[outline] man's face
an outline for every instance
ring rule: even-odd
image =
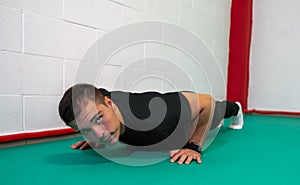
[[[89,101],[87,105],[83,109],[79,115],[75,115],[75,121],[70,122],[70,126],[76,130],[80,131],[82,135],[83,135],[89,140],[95,143],[112,145],[116,144],[119,138],[121,126],[120,122],[117,118],[113,109],[111,99],[105,98],[106,105],[100,104],[95,105],[95,102]]]

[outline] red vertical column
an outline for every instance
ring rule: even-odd
[[[244,109],[247,109],[248,94],[249,76],[249,60],[251,39],[252,29],[252,14],[253,0],[232,0],[231,17],[230,37],[229,56],[228,76],[227,87],[227,100],[237,101],[241,102]]]

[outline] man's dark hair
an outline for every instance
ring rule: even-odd
[[[104,96],[101,91],[94,86],[89,84],[78,84],[69,88],[64,94],[59,104],[59,114],[62,120],[67,124],[68,126],[71,121],[75,120],[75,115],[78,116],[82,110],[86,106],[89,101],[92,101],[96,103],[96,105],[100,103],[105,105],[104,100]]]

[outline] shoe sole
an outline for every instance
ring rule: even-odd
[[[243,128],[243,125],[230,125],[229,128],[237,130],[239,130]]]

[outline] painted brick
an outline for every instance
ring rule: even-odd
[[[107,88],[109,90],[121,90],[122,88],[122,81],[118,80],[121,73],[122,68],[118,66],[116,66],[104,65],[102,69],[99,72],[95,84],[99,87]]]
[[[42,55],[58,57],[79,60],[83,57],[87,49],[96,41],[97,35],[96,30],[91,29],[80,26],[44,16],[39,15],[25,12],[25,28],[24,49],[25,53],[32,53]]]
[[[146,16],[144,12],[141,12],[137,10],[129,8],[124,6],[123,8],[123,12],[122,21],[123,25],[124,25],[128,24],[142,21],[146,19]]]
[[[22,97],[20,96],[0,96],[0,135],[12,133],[19,132],[23,131],[23,125],[22,106]]]
[[[98,77],[100,71],[103,65],[103,64],[91,62],[87,62],[85,61],[81,62],[77,61],[73,61],[67,60],[66,62],[65,71],[66,69],[65,75],[69,75],[67,76],[65,76],[66,82],[66,87],[74,84],[81,83],[86,83],[95,84],[96,81]]]
[[[135,9],[142,11],[142,12],[145,11],[145,0],[122,0],[123,4],[124,4]]]
[[[106,33],[106,32],[101,30],[97,30],[97,40],[104,36]]]
[[[77,71],[79,67],[88,69],[91,64],[89,63],[84,63],[86,62],[81,63],[78,61],[70,60],[66,60],[65,63],[65,90],[73,85],[77,83],[89,83],[94,84],[98,87],[101,87],[106,88],[110,90],[121,90],[123,86],[122,85],[122,81],[120,81],[120,77],[122,69],[122,66],[104,65],[100,68],[99,67],[96,71],[91,71],[88,73],[93,73],[95,72],[95,76],[93,80],[88,81],[84,78],[80,78],[82,74],[80,74],[81,70]]]
[[[204,14],[210,20],[218,20],[220,24],[225,24],[223,23],[229,24],[229,20],[231,5],[231,0],[221,0],[223,1],[216,0],[212,0],[208,1],[204,0],[194,0],[193,7],[195,10],[200,12]]]
[[[216,3],[220,2],[222,1],[214,0],[208,0],[210,1],[204,0],[193,0],[193,7],[198,10],[207,14],[211,14],[214,15],[215,13]],[[228,1],[226,0],[221,0],[224,1]]]
[[[107,59],[107,64],[119,65],[123,66],[128,65],[135,62],[136,61],[144,58],[144,44],[132,44],[134,45],[129,45],[121,49],[122,50],[115,51],[114,55],[108,60]]]
[[[208,79],[209,85],[209,90],[211,91],[211,95],[217,100],[222,100],[226,99],[226,86],[227,82],[224,80],[220,80],[220,78],[210,78]]]
[[[211,94],[211,91],[209,82],[204,73],[199,73],[201,74],[193,74],[189,75],[192,88],[192,92],[193,91],[200,93],[207,94]]]
[[[62,80],[63,76],[62,71],[62,59],[53,58],[49,57],[42,57],[38,56],[24,55],[23,58],[23,67],[22,71],[23,73],[22,94],[45,94],[50,95],[48,94],[56,95],[62,93]]]
[[[164,73],[163,76],[162,84],[163,88],[163,91],[167,92],[174,91],[195,91],[195,89],[193,86],[193,82],[189,75],[187,74],[168,73]]]
[[[93,27],[105,30],[110,30],[117,27],[121,25],[122,15],[122,5],[111,1],[105,0],[89,0],[85,1],[79,0],[65,0],[64,3],[63,18],[66,20]]]
[[[223,62],[227,63],[229,55],[229,47],[225,47],[227,46],[225,45],[229,43],[229,35],[222,38],[219,38],[223,40],[217,40],[217,39],[213,41],[212,46],[211,48],[217,59],[220,65]],[[225,67],[224,70],[226,69],[227,71],[227,65],[222,67]]]
[[[152,40],[157,41],[161,41],[163,38],[163,24],[155,22],[156,23],[150,22],[140,22],[142,23],[134,24],[122,27],[119,29],[109,33],[100,39],[97,43],[98,54],[97,56],[98,62],[104,62],[110,65],[122,65],[120,66],[126,65],[130,62],[140,59],[144,57],[144,43]]]
[[[15,95],[20,94],[62,94],[62,59],[38,56],[33,56],[25,54],[6,52],[0,52],[0,59],[1,64],[0,73],[1,84],[0,93],[3,94],[11,94]]]
[[[65,60],[64,75],[64,81],[65,79],[64,86],[64,90],[66,90],[73,85],[79,83],[89,83],[94,84],[101,83],[97,85],[103,86],[102,82],[105,84],[112,84],[112,79],[116,78],[117,72],[113,69],[117,69],[120,67],[114,66],[107,66],[103,68],[100,68],[104,66],[100,65],[96,65],[92,63],[87,62],[83,62],[72,60]],[[121,69],[117,70],[118,71]]]
[[[176,0],[178,4],[179,3],[181,5],[186,5],[192,7],[193,7],[194,2],[193,1],[195,0]]]
[[[73,85],[74,85],[76,73],[80,63],[80,61],[70,60],[65,60],[64,63],[64,81],[65,79],[64,86],[64,91],[65,91],[70,87]]]
[[[7,94],[5,95],[12,94],[17,95],[22,93],[22,77],[23,79],[22,70],[22,56],[21,54],[5,52],[0,52],[0,61],[1,65],[0,70],[0,77],[1,83],[0,94]]]
[[[150,57],[163,58],[167,61],[167,60],[170,61],[162,65],[159,61],[160,60],[145,63],[145,66],[146,70],[160,70],[164,72],[168,72],[169,73],[174,72],[174,70],[178,71],[179,69],[184,72],[190,74],[198,74],[200,69],[200,65],[195,61],[190,58],[193,57],[192,53],[187,54],[177,48],[175,48],[161,44],[149,43],[150,44],[146,44],[145,56],[146,58]],[[173,68],[176,66],[177,69]]]
[[[180,21],[180,25],[197,35],[200,39],[202,39],[207,42],[207,40],[206,36],[208,32],[207,25],[208,20],[206,19],[208,18],[207,15],[202,12],[190,8],[192,7],[183,5],[182,7],[181,5]]]
[[[62,8],[63,0],[1,0],[0,3],[1,4],[16,8],[41,14],[53,17],[61,18],[62,12]]]
[[[32,96],[30,97],[24,97],[25,115],[25,131],[34,131],[50,129],[61,128],[65,127],[64,123],[60,120],[58,112],[58,107],[59,101],[61,97],[51,96]]]
[[[215,3],[216,8],[215,15],[216,19],[219,20],[227,25],[227,26],[230,25],[231,8],[231,1],[233,0],[225,0],[223,1],[219,1],[215,2],[216,4]]]
[[[191,9],[187,7],[183,6],[182,9],[181,20],[181,24],[190,31],[196,34],[201,41],[206,45],[206,49],[204,48],[191,48],[195,51],[199,51],[203,52],[209,50],[211,51],[216,58],[217,62],[224,61],[228,61],[228,54],[229,32],[229,25],[222,19],[212,18],[212,16],[195,9]],[[227,15],[223,15],[224,17],[228,16],[230,10],[228,9]],[[198,19],[198,24],[194,24],[194,22],[197,22],[196,18]],[[206,57],[206,54],[202,55]],[[200,19],[196,17],[201,17]]]
[[[162,89],[162,72],[160,71],[153,71],[141,69],[138,67],[134,66],[130,66],[123,69],[122,70],[116,81],[118,83],[122,84],[122,88],[121,89],[125,91],[129,91],[138,92],[149,91],[153,90],[154,91],[161,91]]]
[[[199,0],[199,1],[193,1],[194,7],[192,10],[189,6],[182,6],[180,21],[183,26],[189,30],[194,33],[203,41],[216,57],[218,62],[223,61],[228,61],[228,54],[229,32],[229,27],[231,0],[221,1],[214,1],[216,0],[211,1]],[[198,22],[198,25],[193,23]]]
[[[146,0],[146,17],[152,20],[154,19],[157,20],[166,21],[179,24],[179,15],[180,7],[178,2],[174,2],[173,0]]]
[[[0,5],[0,50],[10,50],[14,51],[21,52],[22,42],[22,17],[21,12],[20,10],[3,6]]]
[[[135,9],[141,12],[144,12],[145,10],[145,3],[146,5],[145,1],[147,0],[110,0],[110,1],[118,3],[130,8]]]

